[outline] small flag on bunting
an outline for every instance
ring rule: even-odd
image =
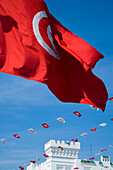
[[[73,141],[78,142],[78,139],[75,138],[70,141]]]
[[[77,111],[76,111],[72,113],[79,117],[83,116]]]
[[[99,126],[105,127],[107,124],[108,123],[101,123],[103,124],[99,124]]]
[[[84,133],[80,135],[86,137],[87,135],[87,133]]]
[[[24,167],[20,166],[18,167],[22,170],[24,170]]]
[[[5,139],[1,139],[1,140],[4,144],[8,144],[7,143]]]
[[[102,152],[107,150],[108,149],[104,149],[102,150],[100,151]]]
[[[47,158],[49,157],[49,155],[45,154],[42,155]]]
[[[107,100],[113,101],[113,97],[112,97]]]
[[[88,159],[90,160],[94,160],[94,157],[90,158]]]
[[[16,134],[12,135],[17,138],[20,138],[20,136]]]
[[[63,149],[63,147],[59,146],[57,147],[60,148],[62,151]]]
[[[50,126],[48,124],[44,123],[41,125],[45,128],[49,128]]]
[[[31,128],[27,130],[34,134],[37,132],[33,129]]]
[[[59,117],[58,119],[57,117],[57,120],[63,123],[65,123],[65,120],[63,118]]]
[[[97,127],[96,128],[89,130],[92,131],[96,131]]]

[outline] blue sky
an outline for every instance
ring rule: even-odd
[[[47,86],[37,82],[24,79],[14,76],[1,73],[0,74],[0,139],[4,137],[7,141],[7,145],[5,145],[0,142],[0,170],[7,170],[18,169],[18,166],[26,163],[30,164],[30,160],[36,160],[36,157],[40,157],[42,163],[46,159],[43,157],[44,149],[44,144],[51,139],[69,141],[73,138],[78,138],[81,143],[81,149],[78,157],[82,159],[87,159],[104,149],[109,145],[113,145],[113,122],[109,121],[113,116],[113,102],[109,101],[108,100],[105,112],[92,110],[88,105],[65,103],[60,102],[48,89]],[[93,1],[89,0],[78,0],[80,1],[72,0],[69,1],[65,0],[60,0],[54,1],[50,0],[46,0],[49,10],[61,23],[78,36],[84,39],[102,53],[104,54],[105,58],[99,61],[92,72],[103,80],[108,90],[109,97],[113,97],[113,30],[113,12],[112,8],[113,4],[113,0],[97,0]],[[113,162],[113,148],[109,149],[101,155],[109,155],[111,158],[111,162]],[[108,122],[107,127],[98,127],[96,132],[90,132],[90,129],[97,127],[101,123]],[[83,115],[80,119],[72,113],[77,110]],[[67,123],[63,124],[55,119],[62,116]],[[49,124],[51,128],[45,129],[40,125],[45,122]],[[29,128],[34,128],[37,132],[36,134],[32,134],[26,130]],[[20,135],[22,139],[17,139],[12,136],[15,132]],[[80,134],[86,132],[89,134],[86,138],[80,137]],[[96,156],[94,160],[100,160],[100,156]],[[92,148],[92,156],[91,153],[91,146]]]

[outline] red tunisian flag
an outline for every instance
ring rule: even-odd
[[[0,15],[0,71],[5,73],[12,74],[25,78],[47,84],[48,87],[58,99],[64,102],[69,102],[89,104],[93,105],[96,107],[100,108],[104,111],[107,99],[108,99],[107,91],[103,82],[91,72],[96,63],[100,59],[104,56],[91,46],[85,41],[72,33],[58,22],[49,12],[45,3],[43,0],[17,0],[19,1],[11,0],[1,0]]]

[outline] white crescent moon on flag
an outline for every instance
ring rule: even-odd
[[[45,11],[41,11],[39,12],[34,16],[33,21],[33,30],[36,38],[39,43],[48,53],[54,57],[59,60],[59,57],[56,51],[57,51],[55,46],[53,42],[53,38],[51,34],[52,34],[52,31],[50,25],[48,25],[47,30],[47,35],[52,45],[54,50],[51,49],[46,43],[43,39],[40,33],[39,28],[39,23],[42,18],[47,17],[47,15]]]

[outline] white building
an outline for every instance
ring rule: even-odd
[[[101,156],[101,161],[94,161],[84,160],[78,159],[78,155],[80,148],[80,142],[74,142],[76,143],[71,142],[70,144],[63,141],[62,142],[58,141],[57,142],[54,140],[50,140],[49,142],[45,144],[45,154],[49,156],[44,163],[39,164],[39,165],[31,163],[27,168],[27,170],[72,170],[76,169],[83,170],[113,170],[113,163],[110,163],[110,157],[108,156]]]

